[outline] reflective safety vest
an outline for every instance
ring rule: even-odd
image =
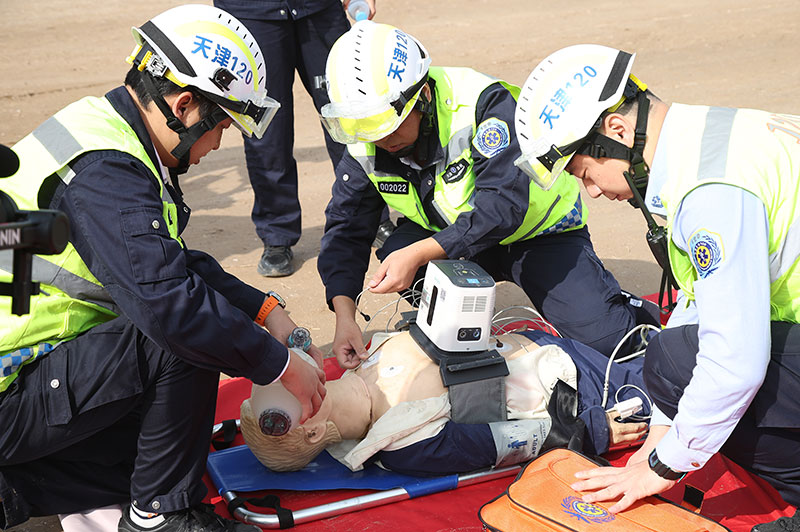
[[[0,392],[4,391],[16,377],[21,366],[51,351],[55,345],[116,317],[119,311],[108,293],[87,267],[72,245],[68,243],[64,251],[57,255],[34,255],[32,280],[40,283],[40,294],[30,297],[30,314],[19,316],[11,314],[11,297],[0,295]],[[149,168],[160,187],[163,208],[162,216],[170,235],[179,242],[177,209],[156,169],[134,131],[105,98],[87,97],[61,110],[13,147],[20,159],[20,167],[17,173],[1,182],[2,188],[16,203],[20,210],[33,210],[50,207],[38,204],[38,195],[46,180],[55,176],[68,186],[74,176],[70,164],[79,154],[99,150],[117,150],[134,156]],[[10,282],[12,278],[12,250],[0,251],[0,282]]]
[[[449,67],[432,67],[429,74],[435,83],[439,136],[445,156],[435,167],[436,178],[432,204],[442,219],[452,224],[460,214],[473,210],[472,199],[475,193],[475,170],[470,146],[476,131],[476,105],[481,93],[493,83],[500,82],[517,99],[520,88],[467,68]],[[566,174],[548,191],[543,191],[531,181],[529,189],[529,206],[523,221],[514,233],[499,243],[504,245],[531,238],[538,235],[576,229],[584,226],[586,211],[581,201],[577,180]],[[348,144],[348,151],[362,167],[387,204],[410,220],[431,231],[442,230],[428,219],[417,191],[404,177],[375,170],[375,145],[371,143]]]
[[[660,193],[669,221],[669,254],[674,277],[689,300],[694,300],[693,282],[699,277],[690,256],[672,243],[672,221],[684,197],[700,185],[712,183],[733,185],[748,191],[760,199],[766,209],[769,225],[770,320],[800,323],[800,181],[800,117],[753,110],[672,104],[670,111],[670,120],[680,125],[680,138],[671,149],[672,157],[669,161],[669,176]],[[712,243],[706,246],[701,243],[693,247],[700,268],[711,267],[724,257],[724,250]]]

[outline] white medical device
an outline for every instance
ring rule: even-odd
[[[469,261],[435,260],[428,263],[416,323],[420,329],[435,346],[447,353],[483,351],[488,350],[491,331],[491,324],[495,301],[495,281],[478,265]]]

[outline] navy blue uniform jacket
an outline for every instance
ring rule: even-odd
[[[71,163],[76,175],[68,186],[60,184],[48,207],[65,211],[71,223],[71,242],[90,270],[110,294],[120,313],[162,348],[193,365],[225,373],[232,376],[245,376],[259,384],[268,384],[282,372],[288,360],[288,349],[253,321],[266,295],[224,271],[218,262],[206,253],[185,248],[168,234],[165,222],[155,229],[152,220],[162,218],[162,204],[156,179],[144,164],[130,155],[113,150],[86,153]],[[136,106],[125,88],[120,86],[105,96],[132,127],[156,166],[158,160],[150,138]],[[178,208],[179,233],[186,227],[191,211],[171,186],[166,185]]]

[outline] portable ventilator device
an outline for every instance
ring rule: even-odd
[[[415,322],[411,324],[410,331],[412,336],[429,357],[439,364],[444,386],[508,375],[505,359],[494,350],[489,350],[492,318],[494,311],[496,283],[493,278],[474,262],[461,260],[435,260],[429,262],[426,271],[421,298]]]

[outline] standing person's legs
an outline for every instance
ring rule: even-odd
[[[331,48],[338,38],[350,29],[350,24],[341,5],[335,2],[326,9],[296,21],[297,40],[297,71],[306,91],[311,97],[317,113],[329,100],[325,87],[317,88],[317,77],[324,75],[328,55]],[[321,125],[329,158],[334,168],[341,158],[347,147],[334,141]],[[377,247],[381,247],[390,233],[395,229],[389,218],[388,206],[384,210],[376,239]]]
[[[254,195],[254,201],[251,217],[255,225],[256,232],[266,248],[258,265],[259,273],[266,276],[285,276],[293,272],[291,247],[297,243],[301,234],[301,214],[297,191],[297,165],[293,156],[294,136],[293,86],[296,63],[296,33],[293,21],[278,21],[241,18],[243,22],[252,34],[263,53],[267,71],[266,84],[268,96],[278,101],[281,106],[261,139],[253,137],[244,137],[245,156],[249,176]]]
[[[497,278],[512,281],[523,289],[535,307],[563,336],[576,339],[609,357],[626,333],[639,324],[658,325],[655,306],[624,294],[614,276],[606,269],[595,254],[587,228],[537,237],[503,247],[496,247],[479,254],[477,261]],[[638,345],[640,338],[636,334],[618,352],[625,355]]]
[[[154,512],[176,511],[200,502],[206,491],[202,481],[211,433],[219,374],[191,366],[167,353],[148,339],[124,318],[117,318],[57,347],[48,355],[24,367],[17,381],[0,396],[0,417],[8,421],[0,437],[0,495],[7,526],[31,516],[74,512],[137,500],[141,508]]]
[[[776,322],[771,323],[771,356],[764,382],[744,415],[720,451],[738,464],[761,476],[778,490],[786,501],[796,506],[800,504],[800,405],[795,398],[800,387],[800,325]],[[691,378],[699,348],[698,325],[686,325],[665,330],[658,334],[648,347],[645,359],[644,377],[648,392],[661,411],[672,418],[677,414],[678,403]]]
[[[296,66],[299,77],[306,91],[310,96],[318,113],[324,104],[330,103],[325,87],[317,87],[317,78],[324,75],[328,55],[331,48],[338,38],[350,29],[350,24],[341,5],[334,2],[330,7],[296,21]],[[345,149],[345,145],[335,142],[320,123],[331,164],[335,166],[341,157]]]

